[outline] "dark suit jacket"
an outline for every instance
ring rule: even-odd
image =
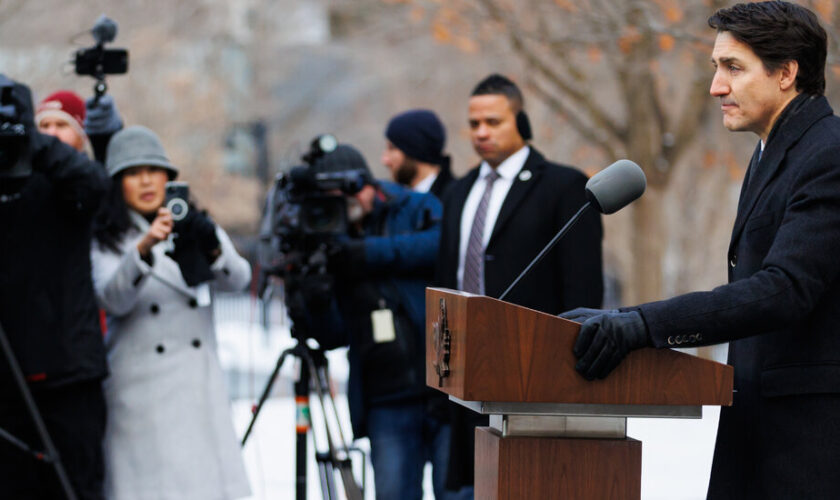
[[[760,161],[756,150],[742,191],[729,249],[729,283],[708,292],[692,293],[639,307],[656,347],[703,345],[731,341],[729,361],[735,368],[734,406],[722,410],[709,492],[709,498],[840,498],[840,374],[840,122],[824,97],[799,96],[787,107],[771,133]]]
[[[504,200],[485,253],[485,290],[487,296],[498,297],[586,201],[584,188],[587,178],[578,170],[548,162],[532,147],[530,154]],[[599,307],[602,301],[603,287],[601,250],[602,230],[599,212],[590,209],[543,261],[532,270],[504,300],[548,313],[555,314],[580,306]],[[444,215],[436,277],[437,285],[456,290],[462,209],[480,169],[476,168],[452,185],[444,199]],[[459,407],[453,418],[452,449],[448,487],[473,484],[474,424],[486,425],[487,419]]]
[[[446,193],[448,188],[452,185],[455,180],[448,165],[446,166],[442,166],[438,174],[438,176],[428,191],[439,199],[443,199],[443,197]]]

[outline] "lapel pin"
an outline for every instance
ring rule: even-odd
[[[525,170],[520,173],[518,177],[520,181],[527,181],[531,179],[532,175],[531,171],[527,170]]]

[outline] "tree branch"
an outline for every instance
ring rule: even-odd
[[[543,62],[529,47],[523,40],[513,21],[506,21],[502,14],[500,7],[492,0],[477,0],[483,5],[494,21],[508,26],[510,42],[513,49],[518,54],[532,67],[563,94],[568,97],[587,112],[597,127],[605,129],[619,141],[624,141],[625,131],[620,127],[602,110],[595,105],[589,94],[576,90],[554,71]]]
[[[552,93],[546,90],[532,77],[526,76],[525,82],[527,87],[540,97],[553,111],[567,120],[571,123],[573,128],[585,139],[595,144],[604,151],[608,158],[617,158],[618,156],[613,146],[614,143],[603,137],[603,134],[599,134],[596,129],[587,124],[582,120],[566,105]]]

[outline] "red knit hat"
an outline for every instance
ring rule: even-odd
[[[40,122],[42,117],[47,112],[52,115],[56,111],[67,116],[61,116],[66,119],[72,118],[83,130],[86,110],[84,101],[74,92],[67,90],[61,90],[52,94],[43,100],[39,105],[36,112],[36,123]]]
[[[80,96],[73,92],[68,90],[60,90],[50,95],[42,101],[38,106],[35,117],[35,123],[38,127],[44,119],[51,117],[58,118],[66,122],[77,134],[81,138],[83,151],[87,153],[89,157],[93,157],[92,150],[89,139],[84,129],[84,122],[86,114],[86,107],[84,102]]]

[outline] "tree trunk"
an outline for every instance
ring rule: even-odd
[[[663,188],[649,184],[644,195],[631,205],[633,226],[630,233],[630,247],[632,258],[629,272],[624,272],[629,278],[622,301],[625,305],[634,305],[645,302],[661,299],[664,231],[661,212],[663,205]]]

